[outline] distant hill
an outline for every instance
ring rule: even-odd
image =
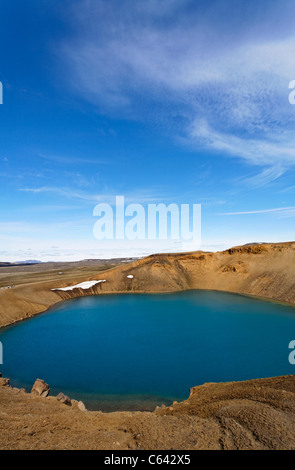
[[[8,262],[0,262],[0,267],[6,267],[4,266],[10,267],[8,266],[24,265],[28,265],[41,264],[42,262],[43,261],[35,260],[24,260],[26,261]]]
[[[39,260],[26,260],[24,261],[18,261],[12,264],[39,264],[43,262]]]

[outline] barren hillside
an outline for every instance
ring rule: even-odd
[[[197,252],[187,253],[154,255],[129,263],[125,263],[111,269],[103,270],[91,266],[86,270],[68,269],[64,275],[59,275],[57,271],[46,273],[46,280],[40,275],[33,279],[27,279],[26,273],[23,274],[23,283],[18,277],[18,285],[11,289],[0,288],[0,325],[8,324],[41,312],[63,299],[87,295],[132,292],[136,293],[151,292],[168,292],[192,289],[205,289],[225,291],[262,297],[271,300],[295,304],[295,242],[273,244],[249,245],[232,248],[223,252],[211,253]],[[82,282],[92,280],[107,280],[88,289],[77,288],[71,291],[52,291],[51,289],[70,286]],[[132,274],[132,279],[128,278]]]

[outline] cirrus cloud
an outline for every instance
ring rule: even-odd
[[[67,76],[68,82],[75,91],[107,113],[116,113],[127,118],[149,120],[170,129],[170,133],[197,150],[207,150],[242,159],[250,164],[266,167],[272,172],[279,167],[281,174],[288,168],[295,165],[295,140],[294,136],[295,110],[288,102],[288,84],[295,76],[294,48],[295,4],[287,0],[283,10],[278,1],[264,2],[254,7],[239,0],[207,3],[175,0],[169,3],[162,1],[133,2],[124,0],[120,3],[88,0],[75,2],[70,17],[75,34],[61,44],[61,57],[69,72]]]

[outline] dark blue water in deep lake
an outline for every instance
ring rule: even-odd
[[[153,295],[117,295],[91,296],[67,301],[41,315],[7,328],[0,330],[0,338],[4,351],[4,363],[0,368],[4,375],[11,378],[12,385],[30,388],[37,377],[42,378],[51,385],[52,395],[62,391],[71,397],[81,399],[94,409],[153,409],[156,404],[167,403],[174,399],[187,398],[190,387],[207,382],[240,380],[288,374],[293,374],[295,370],[288,362],[289,342],[295,338],[295,308],[236,295],[209,291],[190,291],[181,293]]]

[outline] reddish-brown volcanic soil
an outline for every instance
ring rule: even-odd
[[[70,407],[59,402],[53,397],[42,398],[11,389],[0,384],[0,449],[87,449],[122,450],[135,449],[156,450],[184,450],[207,449],[226,450],[245,449],[295,449],[295,375],[275,378],[235,383],[206,384],[192,389],[190,399],[168,408],[159,408],[153,412],[125,412],[107,413],[80,411],[75,403]]]

